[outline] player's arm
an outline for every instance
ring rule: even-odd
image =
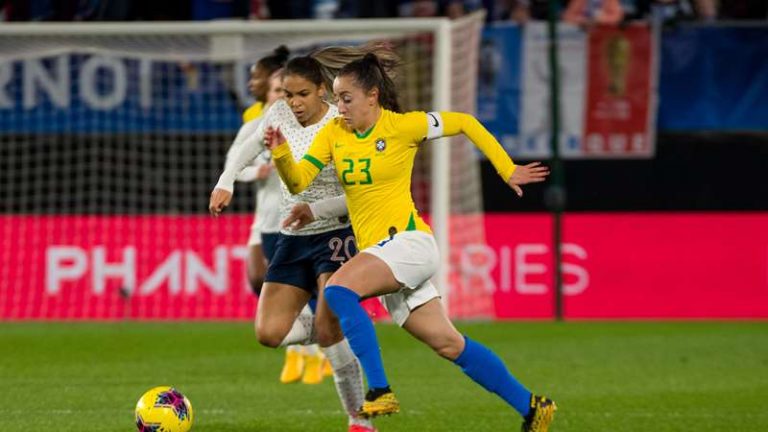
[[[264,121],[258,119],[248,123],[242,127],[228,153],[225,164],[225,168],[211,194],[209,201],[209,211],[213,216],[218,216],[231,201],[234,188],[234,183],[238,176],[265,148],[263,143],[264,129]]]
[[[328,137],[329,123],[316,135],[309,149],[300,161],[296,162],[287,141],[279,129],[269,129],[266,133],[266,141],[268,146],[272,151],[272,157],[279,174],[287,188],[293,194],[300,193],[308,187],[320,172],[331,160],[331,152]]]
[[[270,164],[269,159],[262,156],[266,153],[261,153],[253,162],[241,170],[236,176],[235,180],[239,182],[250,182],[263,179],[267,177],[269,173]],[[237,155],[247,138],[251,134],[255,132],[256,128],[260,122],[260,118],[252,122],[246,123],[241,127],[235,140],[228,150],[225,161],[225,170],[232,165],[233,165]]]
[[[442,136],[454,136],[462,133],[469,138],[478,149],[487,157],[503,180],[514,189],[518,196],[522,196],[520,185],[544,181],[549,173],[549,169],[538,162],[520,166],[516,166],[505,150],[492,134],[473,116],[469,114],[456,112],[429,112],[427,116],[427,139],[436,138]]]
[[[227,154],[224,171],[220,176],[215,188],[224,190],[229,192],[233,192],[235,180],[240,180],[242,171],[252,165],[257,156],[265,150],[263,142],[264,138],[265,125],[261,118],[256,120],[249,122],[242,126]]]
[[[293,230],[299,230],[308,224],[321,219],[332,219],[348,215],[348,211],[345,194],[334,197],[325,199],[310,203],[303,202],[295,204],[286,218],[282,223],[283,228],[289,228]]]
[[[255,160],[252,164],[242,170],[235,179],[240,182],[249,182],[259,180],[263,180],[269,177],[274,168],[271,163],[271,156],[265,156],[269,152],[262,152]]]

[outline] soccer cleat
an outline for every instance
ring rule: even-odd
[[[547,432],[553,420],[555,411],[558,409],[554,401],[546,397],[532,395],[530,405],[531,410],[526,417],[521,429],[522,432]]]
[[[320,353],[313,355],[304,355],[304,370],[302,380],[303,384],[320,384],[323,379],[323,357]]]
[[[355,424],[349,426],[348,432],[379,432],[373,427],[368,427],[360,425]]]
[[[371,388],[368,392],[362,406],[358,411],[358,416],[365,418],[371,418],[383,415],[388,415],[398,413],[400,410],[400,405],[394,394],[391,390],[385,392],[377,395],[375,391]]]
[[[292,350],[287,350],[286,353],[285,362],[280,377],[280,382],[286,384],[296,382],[301,379],[304,371],[304,358],[300,352]]]
[[[324,377],[329,377],[333,376],[334,372],[329,360],[328,360],[326,356],[323,361],[322,372]]]

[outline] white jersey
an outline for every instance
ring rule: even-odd
[[[257,192],[253,228],[262,233],[276,233],[280,231],[280,208],[281,200],[280,181],[278,173],[274,171],[265,179],[257,179],[258,170],[262,165],[271,163],[271,152],[265,151],[259,155],[252,163],[241,170],[236,177],[236,181],[247,182],[256,182]],[[255,133],[263,117],[259,117],[242,125],[226,156],[225,171],[233,165],[236,157],[248,137]]]
[[[279,233],[281,222],[280,208],[282,199],[281,184],[282,183],[276,169],[274,169],[266,179],[257,180],[256,226],[261,233]],[[265,164],[271,164],[271,153],[267,151],[260,154],[257,158],[256,167]]]
[[[226,167],[215,187],[233,192],[233,184],[239,173],[251,163],[265,149],[263,141],[265,130],[269,127],[279,127],[290,145],[293,155],[299,161],[308,150],[317,132],[324,127],[326,123],[338,115],[336,106],[329,105],[328,111],[320,121],[305,128],[296,119],[290,108],[284,100],[279,100],[273,104],[261,119],[255,130],[244,141],[233,158],[233,162]],[[281,181],[282,198],[280,208],[280,220],[285,219],[294,205],[300,202],[310,203],[338,196],[344,193],[337,176],[334,164],[329,162],[323,169],[308,188],[299,194],[292,195]],[[350,223],[345,219],[333,218],[315,221],[299,230],[281,230],[284,235],[311,235],[348,227]]]

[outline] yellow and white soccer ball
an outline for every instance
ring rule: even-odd
[[[136,424],[139,432],[186,432],[190,430],[193,422],[193,410],[190,401],[180,392],[173,387],[165,386],[161,386],[150,389],[142,395],[136,406],[135,413]]]

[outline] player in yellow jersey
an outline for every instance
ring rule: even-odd
[[[449,112],[412,112],[400,115],[394,85],[381,66],[376,56],[371,54],[342,68],[334,82],[340,116],[330,122],[317,134],[311,147],[301,160],[296,162],[279,128],[269,131],[267,137],[278,171],[291,192],[296,193],[309,185],[322,167],[333,161],[345,192],[348,210],[361,252],[347,263],[330,278],[324,291],[326,302],[338,317],[343,330],[366,373],[369,389],[360,411],[361,415],[373,416],[399,412],[399,403],[389,386],[372,322],[360,305],[360,300],[379,295],[395,321],[415,337],[430,346],[435,352],[459,366],[465,374],[487,390],[498,395],[524,417],[523,431],[547,431],[556,407],[552,400],[532,394],[509,372],[500,358],[483,345],[460,334],[450,321],[430,280],[438,266],[438,249],[429,227],[418,214],[410,193],[412,167],[415,155],[424,140],[463,133],[488,157],[503,180],[522,197],[521,185],[544,181],[549,170],[538,163],[516,166],[493,136],[472,115]]]
[[[269,80],[272,74],[283,67],[287,61],[290,53],[287,47],[282,45],[277,48],[269,55],[262,58],[250,67],[250,75],[248,83],[248,90],[256,101],[242,113],[243,123],[247,123],[260,117],[265,109],[265,105],[267,102],[267,95],[269,87]]]
[[[349,432],[376,431],[369,419],[360,415],[357,410],[364,402],[362,370],[357,359],[342,332],[336,317],[326,305],[321,293],[329,277],[356,252],[355,243],[348,217],[316,223],[296,230],[282,230],[277,243],[276,251],[267,271],[257,316],[257,333],[260,343],[271,348],[301,341],[317,340],[333,366],[334,378],[340,398],[349,416]],[[330,81],[326,77],[334,75],[336,71],[329,63],[334,64],[342,55],[362,57],[361,49],[327,48],[307,56],[294,58],[285,65],[282,84],[286,97],[271,106],[259,128],[253,133],[237,155],[236,160],[221,176],[211,195],[208,209],[217,216],[231,200],[233,189],[233,180],[237,173],[264,150],[263,141],[266,126],[280,127],[291,139],[293,152],[303,155],[312,142],[316,133],[327,123],[338,115],[335,105],[330,105],[324,98],[330,91]],[[343,197],[343,189],[330,165],[301,195],[291,195],[286,186],[281,206],[287,212],[295,202],[311,203],[328,198]],[[319,294],[314,323],[299,322],[296,318],[315,292]],[[373,46],[366,49],[379,49]]]

